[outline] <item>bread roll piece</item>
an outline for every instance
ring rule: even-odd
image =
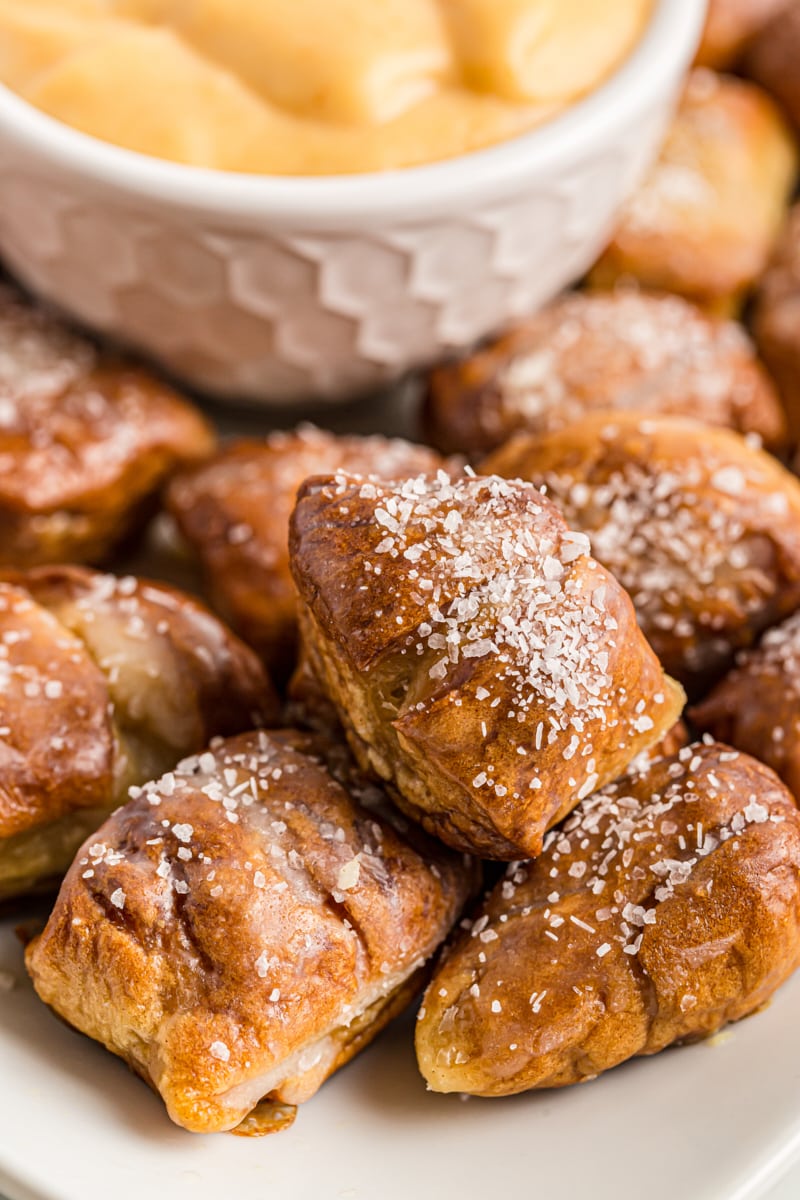
[[[621,773],[636,754],[658,740],[680,714],[684,694],[664,673],[640,634],[628,595],[590,555],[586,537],[572,532],[554,506],[532,486],[493,478],[415,479],[393,484],[341,476],[305,481],[293,516],[290,539],[292,566],[303,605],[301,620],[312,668],[335,704],[359,763],[387,782],[401,807],[453,847],[500,859],[538,854],[545,832],[590,792]]]
[[[102,351],[6,284],[0,284],[0,564],[22,567],[55,562],[97,562],[140,523],[161,484],[179,466],[198,461],[213,451],[215,439],[211,428],[197,410],[151,373]]]
[[[201,605],[169,587],[128,577],[118,578],[75,567],[36,568],[0,582],[0,898],[27,892],[65,871],[80,844],[125,797],[129,785],[143,783],[204,746],[212,735],[236,732],[276,719],[277,699],[257,657]]]
[[[278,432],[263,440],[241,440],[226,447],[207,464],[176,479],[169,490],[167,503],[182,533],[199,557],[213,605],[230,621],[244,639],[284,675],[294,666],[297,634],[296,593],[288,564],[288,525],[298,488],[306,477],[344,469],[391,479],[440,469],[445,462],[431,450],[396,438],[339,436],[304,425],[289,433]]]
[[[416,1040],[419,1067],[432,1090],[494,1096],[582,1082],[634,1056],[655,1053],[672,1044],[700,1039],[760,1008],[800,962],[800,817],[785,787],[767,767],[720,744],[696,745],[655,763],[646,773],[627,776],[585,801],[560,829],[550,833],[544,853],[533,863],[512,863],[470,928],[459,933],[429,985],[419,1013]]]
[[[787,438],[785,418],[772,383],[756,358],[753,346],[743,328],[734,322],[711,318],[680,297],[644,293],[628,288],[611,292],[569,293],[469,357],[435,369],[429,375],[424,418],[431,441],[443,450],[479,456],[501,445],[515,432],[546,433],[580,422],[588,412],[616,409],[685,415],[759,436],[771,449],[782,450]]]
[[[692,710],[692,721],[696,727],[757,757],[774,769],[787,785],[800,805],[800,613],[796,613],[781,625],[767,631],[756,649],[741,654],[734,669]]]
[[[722,69],[733,66],[771,18],[787,4],[787,0],[710,0],[702,39],[695,61],[705,66]]]
[[[800,442],[800,204],[796,204],[791,211],[768,269],[761,280],[755,304],[754,329],[759,350],[778,387],[786,413],[792,441],[796,447]]]
[[[763,25],[750,46],[744,65],[745,71],[760,84],[778,101],[796,129],[800,131],[800,9],[799,0],[783,0],[769,22]]]
[[[26,961],[38,993],[61,1017],[117,1054],[160,1093],[174,1122],[194,1132],[233,1130],[265,1099],[292,1107],[310,1097],[331,1073],[355,1054],[416,993],[424,965],[457,918],[473,884],[473,866],[417,834],[415,841],[404,837],[381,813],[356,803],[326,769],[314,738],[291,731],[247,734],[216,744],[140,791],[85,844],[66,878],[46,930],[28,948]]]
[[[682,294],[712,311],[730,315],[740,308],[743,298],[764,270],[781,225],[796,177],[797,155],[793,138],[775,104],[760,88],[743,81],[697,69],[692,74],[658,160],[624,208],[615,237],[591,273],[591,282],[605,288],[622,278],[637,279],[642,285]]]
[[[491,456],[482,467],[510,478],[521,477],[545,488],[569,523],[589,536],[594,554],[631,594],[641,627],[667,671],[697,695],[729,666],[736,650],[752,644],[764,629],[782,619],[800,606],[800,483],[774,459],[731,431],[712,428],[685,418],[662,416],[644,418],[633,412],[588,415],[581,425],[541,438],[522,436]]]

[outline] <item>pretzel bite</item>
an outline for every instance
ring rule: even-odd
[[[758,434],[769,448],[782,449],[786,440],[785,419],[773,386],[758,362],[744,329],[733,322],[711,318],[680,297],[620,289],[612,292],[569,293],[468,358],[434,369],[429,375],[424,418],[431,441],[444,451],[480,455],[500,446],[516,432],[546,433],[578,422],[595,410],[626,409],[693,416],[709,423]]]
[[[168,586],[96,573],[81,567],[35,568],[0,583],[0,899],[27,892],[66,870],[81,842],[125,796],[129,785],[146,781],[205,744],[212,735],[236,732],[276,718],[277,700],[258,658],[203,607]]]
[[[697,728],[706,731],[767,763],[783,780],[800,804],[800,613],[796,613],[781,625],[767,631],[756,649],[741,654],[736,665],[706,698],[692,708],[692,721]]]
[[[148,504],[168,476],[179,466],[204,458],[214,447],[214,434],[200,413],[149,372],[97,349],[89,340],[64,327],[56,318],[25,300],[16,290],[0,283],[0,565],[23,567],[44,563],[100,560],[141,521]]]
[[[522,436],[488,458],[482,469],[513,478],[519,476],[545,488],[571,525],[589,535],[594,554],[630,593],[642,628],[666,669],[695,694],[727,668],[736,650],[752,644],[764,629],[784,618],[800,605],[800,483],[774,459],[732,432],[674,416],[644,418],[634,412],[588,415],[581,425],[541,438]]]
[[[353,436],[341,437],[304,425],[292,432],[278,432],[263,440],[241,440],[223,449],[207,464],[177,478],[168,491],[167,504],[185,538],[198,555],[212,603],[252,647],[279,672],[286,675],[295,663],[297,631],[297,598],[288,563],[288,524],[298,488],[306,477],[343,469],[390,479],[439,469],[445,463],[433,450],[398,439]]]
[[[759,350],[777,384],[787,417],[792,440],[796,446],[800,441],[800,204],[796,204],[790,214],[768,269],[762,278],[756,300],[754,319],[754,330]]]
[[[692,73],[658,161],[625,206],[614,238],[590,274],[593,285],[607,287],[621,278],[635,279],[645,286],[683,294],[712,311],[729,314],[738,310],[743,298],[764,269],[781,225],[796,176],[797,156],[793,140],[778,109],[761,89],[744,81],[697,70]]]
[[[421,1072],[432,1090],[494,1096],[582,1082],[634,1056],[655,1053],[674,1043],[700,1039],[762,1007],[800,962],[800,816],[782,784],[769,768],[720,744],[696,745],[655,763],[644,774],[631,774],[584,801],[561,829],[551,832],[542,855],[532,863],[512,863],[470,928],[460,933],[433,977],[419,1013],[415,1044]]]
[[[620,774],[638,752],[657,741],[681,713],[683,691],[665,676],[640,633],[628,595],[589,554],[587,538],[571,531],[553,505],[529,485],[467,476],[451,483],[444,475],[390,484],[340,476],[306,481],[293,514],[290,537],[292,567],[302,601],[301,626],[313,670],[334,703],[359,763],[387,782],[401,807],[451,846],[499,859],[538,854],[545,832],[596,787]]]
[[[141,790],[85,844],[69,872],[45,931],[28,948],[26,959],[37,993],[64,1019],[117,1054],[160,1093],[174,1122],[194,1132],[233,1130],[264,1100],[294,1106],[309,1098],[331,1073],[365,1045],[416,993],[423,966],[456,921],[473,882],[472,865],[429,842],[419,850],[379,813],[356,803],[323,766],[314,738],[291,731],[246,734],[218,744]]]
[[[719,69],[731,67],[739,60],[742,54],[770,19],[786,5],[787,0],[710,0],[702,40],[696,56],[697,63]]]
[[[761,27],[747,54],[744,67],[747,73],[764,87],[779,103],[797,130],[800,130],[800,3],[796,0],[783,0],[769,22]]]

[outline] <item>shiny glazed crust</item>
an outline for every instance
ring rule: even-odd
[[[800,444],[800,204],[796,204],[791,211],[767,271],[761,279],[755,305],[754,330],[759,350],[777,384],[786,412],[794,445]]]
[[[263,441],[241,440],[222,449],[212,461],[175,479],[168,492],[167,503],[183,535],[199,557],[208,590],[215,606],[268,662],[285,674],[292,668],[296,651],[297,601],[288,561],[288,524],[298,488],[306,477],[342,469],[389,478],[436,470],[445,464],[432,450],[402,440],[379,437],[339,437],[307,425],[289,433],[275,433]]]
[[[127,786],[147,780],[205,744],[212,735],[234,732],[275,719],[278,701],[257,658],[204,607],[169,587],[128,577],[120,579],[81,568],[55,566],[7,575],[0,583],[0,745],[4,759],[0,787],[0,898],[16,894],[67,868],[78,845],[126,795]]]
[[[793,140],[777,107],[763,91],[750,83],[697,69],[690,77],[684,96],[657,163],[626,205],[616,235],[589,277],[594,284],[605,288],[625,276],[635,279],[645,286],[679,293],[716,312],[736,312],[744,294],[762,273],[779,230],[796,176],[797,156]]]
[[[420,853],[378,812],[359,806],[325,769],[314,737],[290,731],[244,734],[185,762],[115,813],[82,849],[65,882],[44,933],[27,948],[27,964],[39,996],[63,1018],[122,1057],[162,1094],[172,1120],[192,1131],[209,1132],[235,1128],[265,1096],[290,1105],[300,1103],[370,1038],[412,995],[419,971],[455,922],[474,882],[471,865],[430,842]]]
[[[23,567],[52,562],[99,561],[133,528],[142,515],[143,505],[177,467],[203,458],[214,449],[214,432],[197,410],[149,372],[96,349],[92,343],[63,326],[55,317],[30,303],[8,285],[0,286],[0,564]]]
[[[641,627],[667,671],[696,693],[728,667],[736,650],[752,644],[761,632],[800,606],[800,483],[774,459],[729,430],[711,428],[683,417],[644,417],[633,412],[588,415],[580,425],[542,438],[521,436],[490,457],[481,468],[510,477],[521,477],[545,488],[571,525],[589,535],[594,554],[631,594]]]
[[[782,449],[786,440],[785,420],[772,383],[757,361],[754,350],[741,325],[707,316],[681,297],[650,294],[628,288],[610,292],[570,293],[465,359],[434,369],[429,376],[424,418],[430,439],[443,450],[464,452],[476,456],[496,448],[516,432],[545,433],[579,422],[587,413],[601,409],[627,409],[692,416],[712,424],[758,434],[769,448]]]
[[[471,927],[460,933],[430,983],[420,1011],[416,1039],[419,1067],[432,1090],[493,1096],[581,1082],[633,1056],[654,1053],[673,1043],[705,1037],[761,1007],[800,963],[800,817],[786,789],[767,767],[720,744],[696,745],[655,763],[645,774],[627,776],[585,801],[558,831],[551,832],[543,855],[532,863],[512,864]]]
[[[767,631],[756,649],[742,654],[736,666],[690,713],[695,726],[765,762],[782,778],[800,805],[800,612],[780,625]]]
[[[458,848],[501,859],[539,853],[545,831],[598,786],[620,774],[636,754],[658,740],[681,712],[683,691],[666,678],[638,630],[629,597],[589,555],[587,539],[571,532],[553,505],[529,485],[471,477],[384,484],[342,476],[305,482],[292,518],[290,541],[292,567],[303,604],[301,623],[311,665],[333,701],[360,763],[388,783],[401,806],[446,842]]]

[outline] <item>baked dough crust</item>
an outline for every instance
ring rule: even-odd
[[[683,298],[619,288],[611,292],[577,292],[565,295],[470,356],[434,369],[428,378],[424,418],[429,437],[441,450],[479,456],[497,448],[516,432],[547,433],[577,423],[592,411],[618,409],[684,415],[759,436],[773,451],[785,448],[787,437],[785,418],[774,387],[756,358],[754,348],[741,325],[709,316]]]
[[[777,772],[800,804],[800,612],[780,625],[768,630],[757,647],[740,655],[736,665],[705,698],[691,709],[691,719],[696,728],[757,757]]]
[[[216,441],[210,426],[196,409],[155,376],[137,366],[102,351],[6,284],[0,287],[0,566],[25,567],[52,562],[99,562],[139,524],[163,482],[178,467],[210,455]]]
[[[201,605],[169,587],[128,577],[122,579],[78,567],[56,566],[9,574],[0,583],[0,851],[0,899],[26,891],[66,869],[80,843],[126,795],[128,786],[141,783],[206,744],[209,738],[276,719],[278,702],[258,658]]]
[[[724,69],[734,66],[759,32],[786,4],[788,0],[710,0],[702,40],[695,59],[699,64],[718,69]]]
[[[282,1104],[300,1104],[375,1034],[415,994],[423,967],[455,922],[475,882],[473,865],[424,838],[424,850],[415,848],[376,808],[358,804],[324,767],[324,747],[311,736],[287,730],[240,735],[186,761],[117,811],[83,848],[69,872],[44,933],[28,947],[26,961],[38,994],[63,1018],[123,1058],[162,1095],[172,1120],[192,1131],[211,1132],[235,1128],[265,1097]]]
[[[790,131],[770,96],[751,83],[697,69],[690,75],[682,100],[656,164],[626,204],[614,238],[590,274],[591,283],[605,288],[623,278],[635,279],[644,286],[684,295],[712,311],[729,315],[738,311],[745,295],[763,272],[783,221],[796,178],[798,153]]]
[[[548,840],[544,853],[533,863],[514,863],[486,901],[471,928],[459,933],[428,987],[417,1023],[416,1044],[419,1067],[432,1090],[494,1096],[583,1082],[633,1056],[655,1053],[674,1043],[702,1038],[760,1008],[800,963],[800,816],[785,788],[769,768],[720,744],[696,745],[654,763],[644,774],[627,776],[586,801]]]
[[[800,131],[800,73],[797,66],[800,61],[800,4],[795,0],[772,0],[775,10],[771,20],[763,24],[749,47],[744,64],[744,71],[763,86],[765,90],[777,100],[797,131]]]
[[[736,651],[753,643],[764,629],[786,617],[800,605],[800,483],[774,459],[733,432],[683,418],[614,412],[588,415],[580,425],[540,438],[521,436],[488,458],[481,469],[513,478],[519,476],[545,488],[571,525],[589,535],[593,552],[630,593],[643,631],[666,669],[697,696],[729,667]]]
[[[288,674],[295,662],[297,634],[297,598],[288,563],[288,527],[298,488],[306,477],[344,469],[359,474],[373,474],[386,479],[439,470],[445,463],[433,450],[401,440],[381,437],[337,436],[307,425],[290,432],[278,432],[263,440],[240,440],[224,448],[208,463],[175,479],[168,492],[167,504],[185,539],[198,555],[212,603],[252,647],[281,674]]]
[[[305,481],[291,522],[291,565],[303,604],[301,624],[312,667],[337,709],[359,763],[388,783],[397,802],[429,830],[457,848],[500,859],[538,854],[545,832],[596,787],[620,774],[637,753],[657,741],[681,713],[683,691],[665,676],[638,629],[629,596],[589,554],[587,538],[571,532],[556,508],[532,486],[493,478],[419,479],[393,484],[342,476]]]
[[[768,269],[761,279],[756,299],[754,315],[754,331],[759,350],[778,387],[786,413],[793,445],[800,445],[800,204],[796,204],[790,213]]]

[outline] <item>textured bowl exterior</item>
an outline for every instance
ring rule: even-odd
[[[21,281],[90,327],[140,349],[186,381],[212,394],[270,404],[343,399],[395,379],[409,369],[451,353],[545,302],[589,267],[607,238],[615,213],[656,152],[701,22],[700,0],[663,0],[659,10],[684,8],[684,23],[648,86],[634,90],[636,70],[604,121],[602,94],[596,94],[587,136],[575,136],[579,105],[568,116],[574,127],[559,146],[556,136],[562,120],[506,145],[446,163],[385,176],[302,181],[257,179],[177,167],[104,145],[57,124],[0,88],[0,254]],[[699,16],[685,19],[692,4]]]
[[[588,268],[602,246],[615,211],[650,154],[662,127],[660,113],[650,113],[625,140],[562,175],[499,204],[469,207],[448,217],[357,233],[242,230],[176,213],[143,211],[120,197],[97,197],[6,153],[0,186],[0,251],[14,272],[31,287],[96,329],[121,337],[201,388],[262,400],[303,400],[309,396],[336,397],[368,388],[469,343],[516,315],[531,311]]]

